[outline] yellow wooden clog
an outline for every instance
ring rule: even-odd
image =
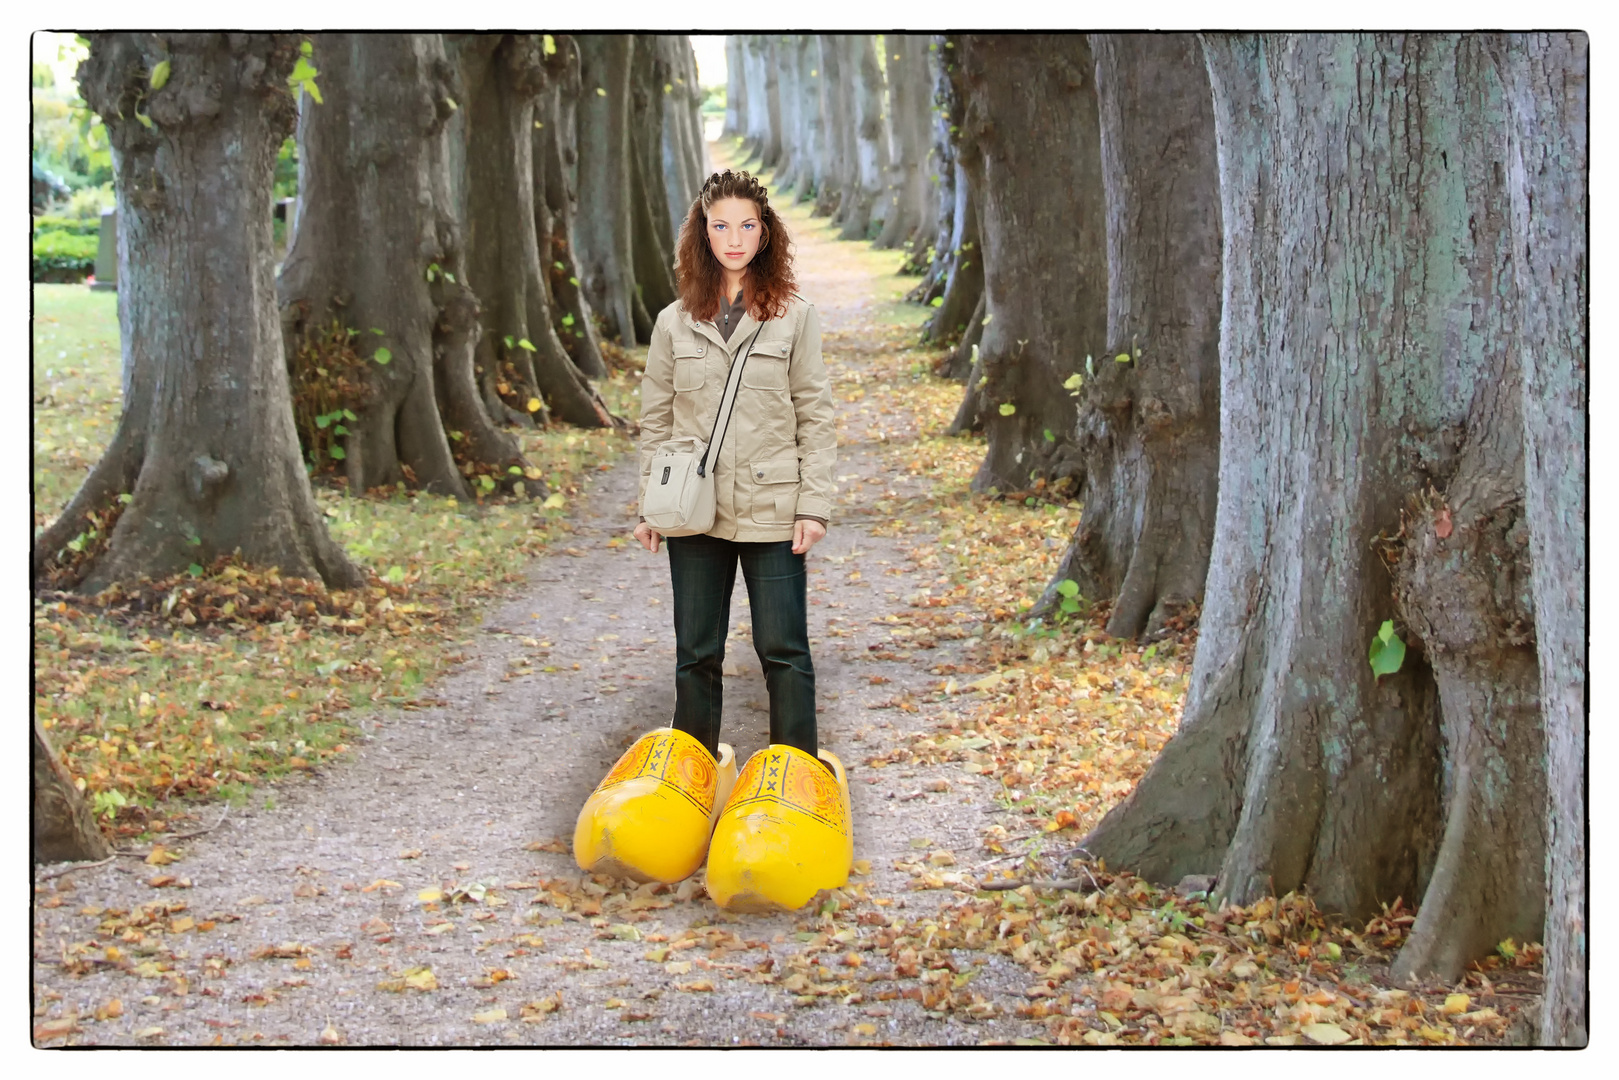
[[[774,743],[753,755],[744,766],[717,822],[709,846],[706,888],[719,907],[737,911],[798,910],[820,890],[845,885],[852,865],[852,836],[847,777],[840,759],[823,748],[818,756],[832,767],[832,771],[805,751]]]
[[[586,872],[607,873],[643,881],[677,882],[691,875],[702,865],[715,818],[729,795],[736,778],[735,754],[729,744],[719,743],[720,759],[716,762],[702,743],[687,733],[661,727],[642,736],[623,754],[582,807],[576,823],[573,848],[577,864]]]

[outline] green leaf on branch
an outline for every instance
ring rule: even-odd
[[[1055,442],[1055,437],[1052,431],[1048,428],[1043,431],[1044,440],[1048,442]]]
[[[319,71],[308,62],[313,50],[311,46],[311,52],[300,56],[288,78],[288,84],[296,89],[302,89],[308,92],[311,98],[318,104],[323,104],[323,99],[314,80]]]
[[[543,51],[546,56],[554,55],[557,51],[557,47],[553,35],[547,34],[542,35],[543,43]]]
[[[313,49],[312,41],[306,40],[300,44],[300,55],[307,57],[312,57]]]
[[[401,567],[397,565],[392,565],[388,570],[384,576],[384,580],[393,584],[399,584],[403,582],[405,578],[405,573]]]
[[[315,423],[318,429],[326,429],[331,423],[333,419],[332,415],[323,414],[315,416]]]
[[[391,362],[392,356],[391,351],[385,347],[381,347],[376,350],[373,358],[378,364],[385,365]]]
[[[999,407],[998,411],[1001,416],[1010,416],[1015,414],[1016,410],[1016,406],[1011,403],[1002,403]]]
[[[1065,598],[1072,598],[1077,596],[1079,592],[1079,586],[1074,580],[1065,579],[1057,585],[1057,592]]]
[[[518,346],[527,351],[532,353],[536,351],[535,347],[528,339],[524,338],[517,342]]]
[[[145,127],[149,129],[154,129],[155,125],[148,115],[142,114],[137,111],[135,114],[136,119]]]
[[[166,59],[159,62],[153,67],[150,78],[150,85],[153,90],[161,89],[167,82],[170,74],[171,66],[170,61]]]
[[[492,492],[496,486],[495,480],[487,474],[480,474],[478,477],[478,484],[484,493]]]
[[[351,410],[344,408],[341,412],[343,418],[351,422],[357,421],[357,416]]]
[[[502,339],[507,349],[514,347],[515,341],[514,337],[511,335],[507,335]]]
[[[571,285],[577,288],[580,284],[579,278],[575,277],[570,277],[568,280]]]
[[[1375,677],[1397,673],[1402,665],[1407,647],[1395,632],[1393,620],[1385,620],[1370,646],[1369,659]]]
[[[570,327],[574,325],[575,320],[573,315],[570,313],[565,313],[561,320],[562,325],[566,327]]]
[[[1115,358],[1116,363],[1127,363],[1131,362],[1131,355],[1128,353],[1120,353]]]
[[[333,445],[329,450],[330,455],[333,459],[342,460],[346,457],[346,452],[343,447]]]
[[[941,307],[944,301],[944,297],[940,296],[935,298],[930,302],[930,306],[936,308]]]
[[[444,101],[452,111],[456,111],[459,107],[457,103],[454,99],[447,96]]]
[[[119,502],[125,505],[131,504],[133,500],[132,494],[128,493],[121,493],[118,497]]]
[[[426,280],[431,283],[435,281],[440,272],[440,266],[436,263],[430,263],[426,270]]]

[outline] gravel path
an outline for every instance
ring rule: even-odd
[[[572,538],[535,561],[521,594],[491,610],[462,664],[434,690],[439,704],[427,710],[371,713],[353,756],[316,775],[273,788],[273,807],[232,812],[218,829],[182,845],[183,860],[158,870],[131,859],[35,884],[33,967],[36,1045],[838,1045],[864,1043],[967,1045],[1045,1034],[1012,1011],[1030,977],[1003,957],[975,956],[977,989],[997,1006],[988,1020],[925,1013],[917,1001],[876,991],[893,983],[893,963],[858,942],[832,939],[816,913],[733,916],[714,907],[694,880],[668,891],[583,881],[566,847],[579,806],[622,749],[673,711],[673,643],[667,561],[625,541],[634,522],[635,462],[629,455],[578,498]],[[810,624],[817,668],[822,741],[849,765],[857,858],[871,864],[842,897],[866,926],[937,904],[948,893],[910,891],[910,876],[894,865],[933,852],[953,852],[962,871],[974,864],[993,785],[954,768],[866,767],[926,726],[925,713],[883,706],[911,695],[925,703],[963,656],[975,625],[966,613],[938,606],[937,647],[909,649],[885,618],[937,580],[906,543],[870,534],[870,502],[919,492],[884,463],[873,428],[893,439],[895,419],[840,400],[840,516],[810,559]],[[808,295],[822,312],[833,376],[862,362],[861,330],[901,282],[874,278],[857,246],[834,243],[790,208]],[[745,589],[737,587],[727,670],[724,733],[742,760],[767,744],[766,690],[747,635]],[[818,965],[849,980],[843,992],[812,997],[793,976]],[[153,887],[160,874],[191,885]]]

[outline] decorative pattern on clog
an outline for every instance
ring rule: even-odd
[[[812,817],[841,834],[847,825],[838,783],[831,773],[817,761],[806,756],[798,757],[781,748],[773,747],[767,751],[755,754],[747,762],[738,778],[726,810],[758,802],[779,801]]]
[[[716,766],[703,746],[689,734],[666,728],[641,739],[622,755],[597,788],[599,792],[644,775],[655,778],[690,802],[707,818],[713,809],[716,781]]]

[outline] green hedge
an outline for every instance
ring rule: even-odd
[[[37,237],[48,232],[59,231],[81,236],[89,236],[94,237],[99,235],[100,223],[98,218],[83,219],[56,215],[42,215],[33,218],[33,234]]]
[[[37,282],[64,283],[79,282],[93,272],[99,239],[93,235],[83,235],[61,230],[51,230],[36,233],[32,247],[32,281]]]

